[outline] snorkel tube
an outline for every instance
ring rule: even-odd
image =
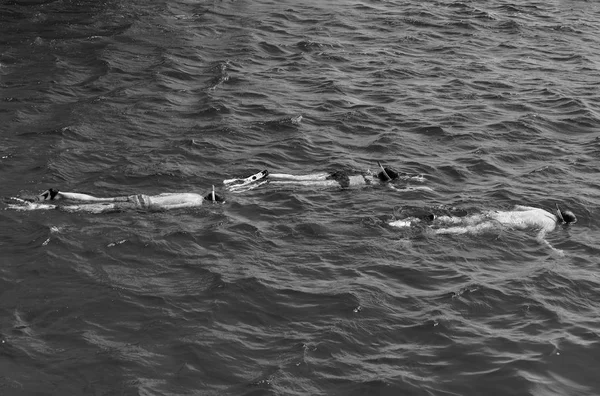
[[[224,202],[224,199],[220,196],[215,193],[215,188],[213,184],[212,189],[212,191],[204,197],[205,200],[215,202]]]
[[[381,164],[380,161],[376,161],[381,170],[381,172],[377,175],[380,180],[385,183],[389,182],[398,178],[399,177],[398,173],[397,173],[392,170],[388,168],[384,168]]]
[[[561,224],[566,225],[573,224],[577,222],[577,218],[573,212],[569,210],[562,211],[558,205],[557,203],[556,205],[556,214],[557,218],[560,223]]]
[[[380,161],[377,161],[378,166],[380,167],[382,171],[381,173],[384,177],[385,175],[385,180],[382,181],[386,182],[392,180],[390,176],[387,173],[385,168],[381,165]]]
[[[566,224],[566,221],[565,221],[561,211],[557,203],[556,205],[556,213],[555,211],[558,220],[560,223],[561,224]]]

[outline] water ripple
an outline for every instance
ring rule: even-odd
[[[13,1],[0,6],[0,172],[7,196],[1,203],[2,232],[0,351],[6,358],[0,386],[9,393],[212,394],[591,394],[600,386],[593,367],[599,334],[596,229],[599,184],[596,180],[600,144],[595,136],[600,115],[598,96],[598,7],[589,2],[443,2],[275,3],[267,0],[254,2],[80,3],[59,1]],[[190,191],[204,193],[214,184],[261,170],[299,174],[342,169],[357,173],[377,169],[377,160],[404,172],[422,174],[429,191],[393,189],[381,184],[357,189],[279,188],[271,184],[244,194],[228,194],[226,204],[171,212],[126,212],[96,216],[52,211],[17,212],[5,209],[13,196],[32,196],[49,187],[105,195]],[[505,230],[485,235],[431,236],[423,226],[399,231],[386,223],[412,214],[436,211],[463,216],[489,209],[506,209],[517,203],[554,208],[557,202],[577,212],[579,223],[548,234],[549,241],[567,254],[556,258],[528,232]]]

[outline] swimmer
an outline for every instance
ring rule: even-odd
[[[131,210],[166,210],[201,206],[203,201],[224,202],[223,198],[216,194],[213,186],[212,191],[205,196],[194,193],[167,193],[151,196],[143,194],[115,197],[98,197],[82,193],[62,192],[52,188],[31,199],[12,198],[12,199],[20,204],[9,204],[7,208],[19,210],[36,210],[57,209],[68,212],[104,213]],[[57,201],[61,201],[60,205]]]
[[[302,187],[343,188],[367,186],[375,184],[387,184],[393,189],[399,190],[390,183],[399,180],[410,180],[423,182],[425,178],[421,175],[417,175],[397,172],[390,168],[384,167],[378,162],[381,171],[376,174],[369,172],[365,174],[352,174],[342,171],[338,171],[329,173],[325,172],[305,175],[296,175],[276,173],[270,173],[266,170],[257,173],[246,178],[223,180],[227,190],[233,192],[242,192],[254,189],[260,186],[268,183],[272,185],[294,187]],[[429,187],[408,187],[407,190],[420,189],[431,190]]]
[[[537,230],[536,240],[560,255],[564,255],[564,251],[554,248],[545,238],[547,233],[553,231],[557,225],[569,225],[578,222],[575,214],[569,210],[561,210],[557,204],[555,212],[533,207],[517,205],[512,211],[486,211],[482,213],[462,217],[445,215],[437,216],[433,214],[417,217],[412,217],[388,223],[395,227],[409,227],[415,224],[425,222],[434,234],[476,234],[504,228],[524,230],[529,229]]]

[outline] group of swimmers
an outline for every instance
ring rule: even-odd
[[[578,220],[572,211],[559,208],[548,210],[527,206],[518,205],[509,211],[492,210],[465,216],[437,215],[433,213],[417,216],[412,216],[387,223],[394,227],[412,227],[416,225],[424,225],[435,234],[474,234],[501,228],[528,229],[537,229],[536,240],[562,255],[562,251],[554,248],[545,238],[546,234],[555,229],[557,225],[572,225]],[[79,193],[63,192],[52,188],[33,198],[11,198],[18,203],[7,205],[12,209],[22,210],[57,209],[69,212],[103,213],[130,210],[166,210],[201,206],[204,201],[217,202],[224,202],[224,198],[216,192],[214,186],[207,195],[192,193],[166,193],[150,196],[143,194],[114,197],[100,197]],[[265,170],[244,178],[223,180],[224,190],[234,193],[238,193],[254,189],[266,184],[277,186],[323,188],[333,187],[346,188],[383,184],[397,190],[393,183],[399,180],[424,182],[424,176],[398,172],[378,163],[380,171],[376,173],[371,172],[352,174],[343,171],[302,175],[271,173]],[[405,189],[430,189],[426,187],[413,187],[409,186]]]

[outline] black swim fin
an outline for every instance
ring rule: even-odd
[[[37,201],[53,200],[57,195],[59,192],[58,190],[51,188],[41,194],[37,196]]]

